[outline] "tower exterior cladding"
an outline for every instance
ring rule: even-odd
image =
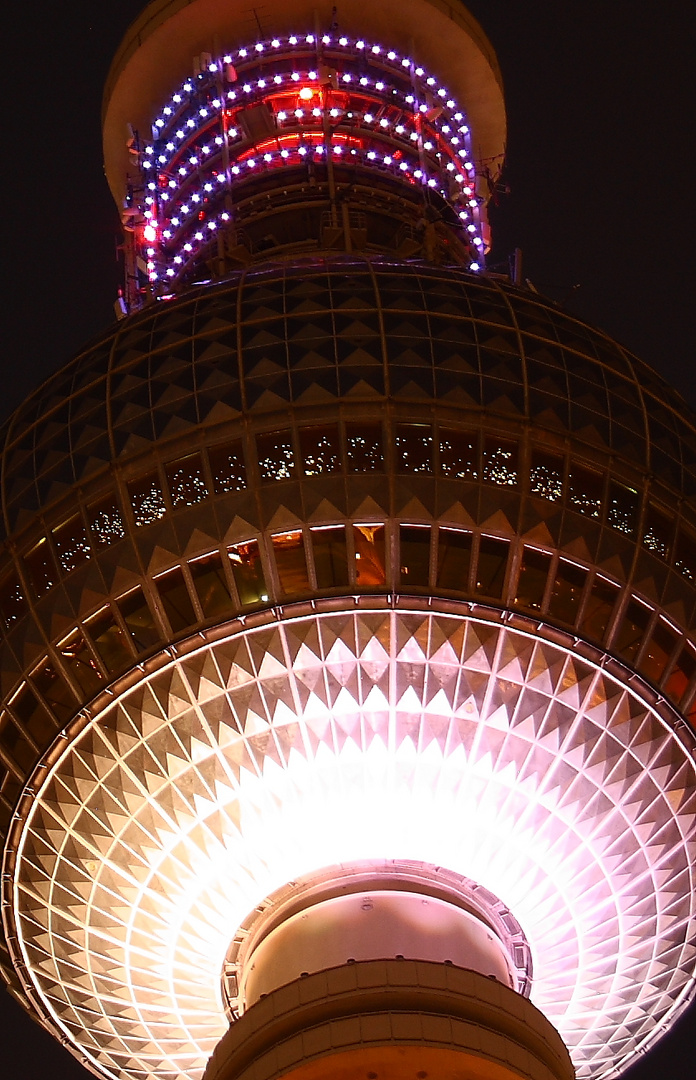
[[[0,809],[4,839],[2,967],[11,992],[96,1074],[116,1080],[413,1080],[603,1080],[617,1076],[672,1023],[693,994],[696,944],[694,900],[696,655],[696,425],[680,398],[623,347],[529,291],[486,271],[486,189],[503,162],[505,118],[498,64],[481,30],[460,4],[434,0],[269,1],[255,13],[239,0],[154,0],[130,30],[111,69],[103,106],[106,174],[124,219],[127,275],[115,326],[38,389],[4,425],[2,471]]]

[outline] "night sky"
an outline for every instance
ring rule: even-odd
[[[692,213],[693,141],[685,116],[693,93],[694,42],[689,5],[618,0],[565,3],[549,0],[471,0],[468,5],[497,49],[505,83],[509,128],[506,180],[510,190],[492,214],[495,246],[488,263],[503,269],[513,248],[522,247],[525,278],[571,313],[599,326],[650,363],[695,406]],[[129,23],[144,5],[142,0],[19,3],[4,17],[2,206],[4,221],[2,333],[2,417],[29,391],[111,322],[120,275],[117,261],[118,217],[102,174],[100,132],[101,89],[112,56]],[[17,1009],[3,991],[0,997],[0,1072],[10,1080],[85,1080],[86,1071]],[[696,1005],[666,1039],[626,1075],[624,1080],[693,1080],[696,1049]]]

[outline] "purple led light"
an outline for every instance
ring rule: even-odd
[[[470,208],[476,210],[477,205],[470,188],[460,187],[445,191],[436,176],[444,170],[462,186],[467,180],[465,173],[475,170],[467,150],[456,149],[459,139],[453,133],[449,123],[457,123],[460,135],[468,133],[468,127],[462,123],[463,113],[453,111],[457,105],[438,84],[436,78],[419,67],[414,69],[410,58],[399,57],[394,50],[387,51],[382,44],[342,37],[335,43],[346,49],[354,49],[353,57],[348,63],[355,62],[359,56],[378,57],[381,65],[390,62],[403,80],[402,71],[410,67],[416,77],[443,101],[437,112],[429,117],[427,104],[416,99],[412,93],[394,98],[398,91],[387,86],[381,79],[373,83],[367,74],[344,69],[337,74],[347,88],[357,83],[369,94],[390,94],[390,98],[371,101],[372,111],[366,110],[361,116],[366,125],[378,124],[376,135],[389,132],[414,150],[420,133],[400,121],[398,109],[403,109],[403,101],[412,106],[417,115],[416,123],[426,136],[422,144],[424,152],[429,155],[427,172],[406,160],[395,160],[391,150],[387,154],[363,147],[360,151],[353,147],[334,144],[331,149],[337,156],[348,154],[353,160],[375,163],[405,178],[412,177],[434,189],[450,202],[463,221],[468,219],[464,197],[468,195]],[[231,149],[233,139],[243,154],[253,148],[234,128],[223,134],[211,132],[209,126],[215,115],[210,109],[220,110],[223,104],[219,97],[211,97],[211,106],[196,107],[192,116],[167,105],[156,122],[158,138],[166,134],[167,125],[179,123],[175,138],[189,143],[196,154],[186,157],[191,172],[179,164],[177,143],[169,141],[157,157],[158,164],[165,172],[160,181],[176,192],[177,180],[166,177],[166,170],[174,167],[180,178],[179,185],[188,185],[198,170],[202,170],[199,191],[187,191],[187,203],[181,203],[180,214],[191,215],[190,204],[200,205],[202,195],[213,196],[225,182],[225,173],[219,169],[219,155],[226,136]],[[227,176],[237,177],[245,166],[248,171],[264,164],[268,167],[284,164],[312,154],[321,155],[325,147],[309,143],[291,152],[285,149],[235,161],[233,157]],[[285,74],[268,72],[263,78],[241,84],[250,102],[267,100],[267,87],[280,87],[286,80]],[[306,123],[309,116],[318,121],[322,114],[322,109],[316,106],[308,110],[294,109],[289,118],[285,110],[276,112],[277,123],[287,124],[291,130],[296,122]],[[284,43],[280,38],[270,42],[257,42],[249,47],[240,49],[237,55],[249,65],[255,57],[269,48],[282,49]],[[351,112],[349,104],[347,111],[332,106],[328,112],[334,121],[346,117],[352,123],[352,116],[360,116],[360,111]],[[318,76],[315,70],[304,73],[299,69],[291,73],[291,82],[298,83],[305,79],[316,81]],[[171,97],[172,106],[181,105],[183,92],[191,94],[194,86],[188,80],[179,92]],[[223,63],[232,63],[232,57],[226,56],[209,67],[211,82]],[[298,38],[294,34],[285,41],[285,47],[298,44]],[[312,45],[316,38],[310,33],[301,40]],[[375,117],[376,109],[384,110],[386,105],[390,114]],[[325,34],[322,39],[324,46],[332,43],[331,35]],[[234,91],[227,91],[226,101],[234,101],[236,96]],[[203,146],[199,140],[205,131],[209,140]],[[148,146],[144,152],[151,157],[156,151]],[[150,161],[142,160],[142,168],[152,167]],[[207,225],[210,232],[214,231],[215,222],[209,221]],[[215,219],[222,225],[229,215]],[[156,191],[157,185],[151,184],[150,191]],[[189,229],[195,218],[189,217]],[[167,197],[165,191],[162,195],[163,203]],[[173,129],[168,139],[174,139]],[[482,248],[484,242],[477,237]],[[168,220],[175,226],[173,217]],[[198,89],[204,90],[205,83]]]

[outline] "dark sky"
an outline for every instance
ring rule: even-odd
[[[525,277],[573,313],[603,328],[654,366],[696,406],[694,347],[693,137],[687,119],[693,97],[694,42],[691,4],[632,0],[526,0],[471,0],[469,5],[497,49],[505,81],[509,126],[507,180],[511,190],[496,212],[494,262],[504,263],[515,246],[523,248]],[[101,170],[99,125],[101,88],[112,56],[127,25],[143,6],[142,0],[23,0],[4,16],[3,95],[4,166],[1,173],[4,246],[2,325],[2,415],[111,320],[119,278],[115,255],[118,220]],[[0,998],[0,1072],[12,1080],[85,1080],[85,1071],[19,1012],[4,994]],[[693,1080],[696,1049],[696,1007],[668,1037],[626,1076],[626,1080]]]

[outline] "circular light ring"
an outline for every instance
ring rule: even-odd
[[[610,1077],[673,1020],[693,989],[696,930],[694,883],[696,784],[693,736],[638,696],[637,688],[572,650],[482,617],[413,609],[283,613],[278,623],[231,631],[142,675],[68,739],[18,824],[5,872],[7,930],[15,963],[47,1019],[107,1077],[196,1078],[226,1027],[219,972],[236,929],[257,902],[290,880],[337,862],[390,858],[435,862],[477,881],[509,905],[531,945],[535,973],[532,1000],[558,1028],[582,1078]]]
[[[254,171],[282,168],[302,162],[314,136],[321,141],[314,153],[325,152],[322,111],[295,107],[303,91],[315,84],[318,97],[327,92],[348,102],[345,108],[331,109],[333,127],[345,120],[351,132],[357,121],[361,136],[351,152],[351,162],[387,171],[403,182],[421,185],[438,192],[462,221],[473,220],[478,235],[478,202],[473,192],[474,169],[469,150],[469,129],[457,104],[432,76],[410,64],[407,74],[398,55],[377,45],[361,49],[350,43],[318,61],[317,52],[305,47],[298,57],[291,38],[276,44],[260,42],[241,50],[234,66],[234,89],[226,90],[225,75],[234,57],[225,57],[182,87],[162,109],[153,126],[154,143],[146,146],[142,155],[145,194],[139,210],[147,222],[157,221],[157,254],[146,253],[150,280],[179,281],[211,244],[210,231],[220,227],[223,195],[245,176],[252,160]],[[278,134],[260,142],[243,137],[231,118],[235,111],[269,103],[279,125]],[[484,245],[481,236],[467,234],[467,241],[477,251],[471,258],[479,269]],[[373,66],[398,80],[399,89],[374,77]],[[338,155],[343,149],[339,131],[328,141]],[[334,75],[327,76],[332,59],[340,64]],[[290,134],[295,145],[281,147],[280,142]],[[324,90],[316,69],[321,66],[324,73]],[[284,96],[290,101],[287,109],[280,109]],[[404,79],[413,93],[404,93]],[[260,62],[265,76],[258,79]],[[383,115],[369,115],[368,108]]]

